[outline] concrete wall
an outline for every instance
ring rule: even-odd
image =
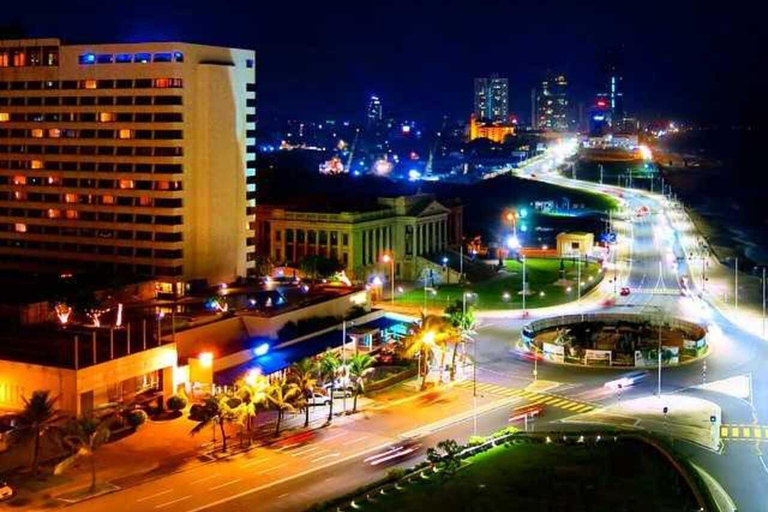
[[[59,409],[70,411],[76,411],[77,405],[77,386],[76,371],[68,369],[49,367],[31,364],[7,361],[0,361],[0,409],[20,410],[24,406],[22,397],[30,397],[35,390],[49,390],[53,396],[60,396],[56,404]]]

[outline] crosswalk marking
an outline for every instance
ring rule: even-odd
[[[530,405],[545,405],[558,408],[575,413],[583,413],[595,409],[595,406],[587,403],[562,397],[563,396],[536,392],[523,389],[515,389],[487,382],[485,383],[477,383],[476,389],[481,392],[508,397],[516,397],[530,401]],[[476,384],[472,381],[462,381],[455,385],[468,389],[473,389]]]
[[[727,440],[736,440],[762,442],[768,441],[768,426],[760,425],[726,425],[728,424],[720,426],[720,437]]]

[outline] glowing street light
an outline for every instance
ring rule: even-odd
[[[394,255],[388,253],[383,255],[382,255],[381,259],[383,263],[390,265],[390,275],[391,297],[391,301],[393,305],[395,301],[395,266]]]
[[[213,353],[211,352],[203,352],[198,355],[198,359],[201,366],[207,368],[212,366],[213,360]]]
[[[506,242],[509,249],[515,250],[519,249],[521,245],[519,240],[517,236],[515,235],[511,235],[513,236],[508,237],[507,242]]]

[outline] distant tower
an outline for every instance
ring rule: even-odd
[[[599,67],[599,88],[598,97],[605,98],[613,121],[618,122],[622,120],[626,115],[624,104],[623,63],[623,52],[619,49],[610,49],[603,54],[600,60]]]
[[[569,104],[567,94],[567,80],[564,74],[555,74],[542,81],[536,101],[537,128],[540,129],[556,131],[567,131],[569,128],[568,116]]]
[[[369,100],[367,108],[367,123],[369,127],[374,126],[380,122],[383,117],[382,104],[379,97],[375,95],[372,95]]]
[[[537,93],[536,88],[531,88],[531,128],[535,130],[537,129]]]
[[[499,78],[496,74],[489,77],[475,78],[474,85],[474,114],[476,118],[481,121],[502,122],[506,121],[508,116],[508,104],[509,100],[508,85],[508,79],[504,78]]]

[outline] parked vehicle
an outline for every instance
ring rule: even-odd
[[[310,405],[330,405],[330,397],[324,394],[315,392],[312,396],[308,398],[307,403]]]
[[[0,502],[8,500],[14,496],[15,492],[13,488],[6,482],[0,481]]]
[[[626,287],[622,287],[620,291],[620,295],[623,296],[629,296],[630,294],[630,288]]]

